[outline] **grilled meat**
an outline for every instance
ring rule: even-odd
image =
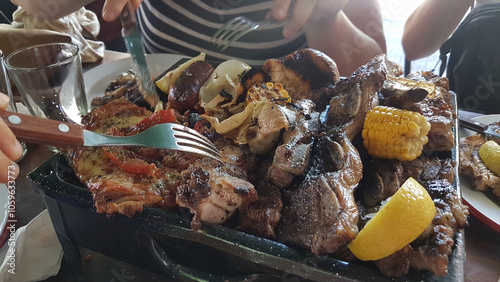
[[[360,184],[360,189],[363,194],[363,203],[365,207],[370,208],[378,206],[381,202],[394,194],[399,188],[410,176],[421,182],[429,181],[435,179],[446,179],[449,183],[453,183],[455,163],[450,159],[441,159],[434,157],[421,156],[412,161],[386,160],[378,159],[372,160],[366,165],[365,172],[365,177]]]
[[[435,85],[421,81],[415,81],[405,78],[399,77],[389,76],[384,82],[383,88],[381,89],[380,102],[383,105],[393,105],[399,108],[406,109],[412,106],[414,103],[422,101],[429,93],[430,91],[434,92]]]
[[[220,224],[224,222],[236,212],[240,208],[244,209],[253,201],[257,199],[257,193],[253,185],[246,180],[247,176],[245,172],[237,167],[226,163],[219,162],[210,158],[198,159],[186,170],[182,171],[182,179],[180,184],[177,189],[177,196],[176,200],[180,207],[187,207],[194,215],[191,225],[193,229],[197,230],[201,228],[201,222]]]
[[[187,163],[191,161],[189,154],[178,155],[166,150],[147,148],[121,148],[115,147],[110,151],[100,147],[80,147],[72,154],[71,163],[76,175],[92,192],[97,212],[109,214],[120,213],[131,217],[137,212],[141,212],[144,206],[153,206],[165,209],[170,209],[176,206],[175,199],[175,190],[179,182],[181,166],[171,167],[170,163]],[[83,117],[82,122],[85,129],[101,133],[112,133],[136,124],[145,118],[149,117],[152,113],[123,99],[119,99],[98,108]],[[117,163],[118,158],[121,163],[121,168]],[[115,156],[114,160],[109,156]]]
[[[303,99],[307,99],[313,101],[316,106],[316,110],[321,111],[326,107],[331,96],[331,87],[339,81],[339,73],[335,62],[330,58],[321,52],[311,49],[302,49],[302,50],[294,52],[289,55],[282,61],[275,59],[267,59],[261,69],[270,76],[272,82],[279,82],[289,92],[293,102],[297,102]]]
[[[350,77],[337,83],[332,89],[333,97],[330,101],[330,106],[325,126],[327,132],[319,137],[318,141],[314,146],[311,166],[304,180],[291,188],[283,191],[284,205],[282,222],[279,226],[278,239],[283,242],[296,244],[309,248],[316,254],[330,254],[342,250],[356,235],[358,231],[358,209],[354,197],[354,191],[361,179],[363,166],[358,152],[351,142],[354,137],[360,133],[367,111],[378,103],[377,91],[381,88],[388,73],[399,75],[402,69],[382,56],[375,58],[366,65],[360,68]]]
[[[353,193],[362,177],[362,164],[358,152],[345,135],[341,133],[334,141],[325,135],[319,142],[326,148],[317,152],[316,156],[322,155],[321,159],[329,159],[333,158],[332,163],[343,164],[339,170],[330,172],[320,171],[310,172],[302,183],[290,189],[283,192],[284,201],[283,218],[278,228],[278,240],[287,243],[300,245],[311,249],[312,253],[319,254],[333,253],[353,239],[357,233],[358,210]],[[321,164],[314,167],[320,169]]]
[[[240,210],[240,220],[238,225],[238,229],[258,236],[272,239],[276,239],[275,229],[281,218],[281,215],[283,204],[281,197],[281,193],[278,187],[262,182],[257,187],[259,198],[251,203],[247,207]]]
[[[327,120],[326,125],[337,129],[337,131],[345,131],[351,140],[362,130],[366,113],[375,106],[378,105],[378,92],[382,87],[387,75],[398,75],[402,71],[384,55],[379,55],[366,64],[358,69],[352,76],[337,83],[333,89],[334,97],[330,100]]]
[[[407,78],[415,81],[429,93],[423,100],[415,103],[409,103],[408,99],[402,102],[401,99],[394,99],[393,97],[397,89],[405,88],[414,84],[402,79],[398,80],[399,85],[388,83],[385,86],[390,88],[381,91],[382,99],[382,104],[386,106],[393,106],[417,112],[423,115],[432,126],[427,136],[429,141],[424,147],[424,152],[428,154],[440,151],[451,151],[455,145],[453,130],[456,118],[452,103],[452,96],[448,88],[448,82],[446,78],[442,78],[431,72],[421,72],[408,75]]]
[[[312,154],[313,143],[319,131],[320,127],[319,113],[311,111],[312,107],[312,103],[308,100],[303,100],[295,105],[289,110],[288,118],[291,124],[291,129],[283,133],[282,143],[277,147],[274,153],[273,160],[264,177],[266,181],[283,189],[290,185],[296,176],[303,176],[309,167],[311,152]]]
[[[183,70],[179,77],[169,91],[168,96],[169,106],[181,112],[184,112],[192,108],[199,103],[199,90],[212,74],[215,69],[208,62],[202,61],[196,61],[190,65],[187,69]]]
[[[436,205],[436,217],[427,230],[416,240],[393,255],[375,262],[382,272],[391,276],[406,275],[410,269],[426,269],[438,275],[445,275],[456,229],[466,226],[468,212],[451,186],[454,163],[450,160],[422,156],[411,162],[379,160],[370,161],[364,169],[359,152],[353,144],[361,131],[366,113],[379,102],[419,112],[427,118],[434,128],[426,152],[452,149],[453,112],[450,103],[451,99],[446,80],[427,72],[412,74],[406,79],[400,78],[403,69],[381,54],[340,82],[335,63],[318,51],[306,49],[288,55],[284,60],[267,60],[261,69],[244,79],[242,89],[252,89],[256,82],[268,81],[281,84],[291,97],[293,104],[281,99],[270,107],[275,110],[279,107],[280,119],[287,125],[278,128],[274,124],[277,114],[267,109],[264,116],[250,116],[259,130],[273,129],[272,153],[258,156],[250,151],[251,145],[236,145],[231,134],[225,138],[213,133],[216,129],[203,126],[203,132],[211,136],[222,155],[223,163],[210,159],[152,149],[121,149],[116,152],[147,166],[140,174],[131,173],[108,158],[106,149],[83,149],[75,152],[76,174],[91,188],[99,212],[118,212],[131,216],[145,205],[168,209],[175,206],[186,207],[194,216],[190,226],[197,231],[203,222],[220,224],[238,212],[239,220],[232,223],[238,230],[310,249],[315,254],[329,254],[350,261],[354,257],[347,248],[365,222],[358,215],[376,211],[381,202],[394,194],[407,177],[412,176],[427,188]],[[124,129],[153,113],[128,106],[125,115],[121,109],[106,106],[109,112],[96,111],[84,119],[88,128],[96,131],[113,133],[128,132]],[[188,91],[187,96],[191,109],[194,95],[190,85],[184,85]],[[173,95],[170,102],[178,110],[185,110],[175,104],[179,95]],[[321,120],[319,113],[329,106]],[[201,120],[194,121],[199,130]],[[120,123],[118,117],[124,118],[124,124]]]
[[[449,257],[453,251],[454,241],[454,237],[458,229],[464,228],[468,225],[467,220],[469,213],[467,207],[462,204],[458,195],[451,185],[447,180],[432,180],[422,183],[434,201],[436,208],[436,215],[432,222],[424,232],[413,242],[392,255],[375,262],[381,271],[388,276],[399,276],[406,275],[409,269],[427,270],[436,275],[441,276],[447,275],[449,261]]]
[[[460,151],[460,173],[466,176],[470,179],[472,186],[478,191],[485,191],[491,188],[494,195],[500,197],[500,177],[487,168],[486,166],[479,156],[479,149],[483,144],[489,140],[489,138],[480,134],[476,134],[460,139],[459,147]],[[500,133],[500,122],[491,125],[490,128]]]
[[[105,91],[103,96],[93,98],[91,102],[92,105],[98,105],[98,106],[106,104],[114,100],[124,97],[130,101],[134,102],[141,99],[142,95],[140,92],[135,75],[131,72],[126,72],[119,76],[115,81],[111,82]]]

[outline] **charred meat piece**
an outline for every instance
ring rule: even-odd
[[[419,270],[425,269],[433,273],[438,276],[443,276],[447,275],[448,264],[454,242],[455,232],[468,226],[467,218],[469,214],[468,208],[462,204],[458,195],[450,183],[446,180],[433,180],[424,184],[431,197],[434,201],[436,208],[436,215],[431,224],[424,233],[411,243],[412,249],[409,256],[410,267]]]
[[[198,160],[187,169],[182,172],[182,178],[181,183],[178,187],[176,200],[180,207],[187,207],[194,216],[192,220],[191,225],[194,230],[200,230],[202,222],[219,224],[224,222],[234,214],[239,209],[244,209],[252,202],[257,199],[257,193],[253,185],[246,180],[247,176],[245,172],[237,167],[229,164],[219,162],[209,158]]]
[[[130,101],[134,102],[142,97],[142,95],[140,92],[135,75],[131,72],[126,72],[121,75],[114,81],[109,85],[105,91],[103,96],[93,98],[91,102],[92,105],[103,105],[108,103],[114,100],[124,97]]]
[[[326,107],[331,96],[331,92],[330,88],[339,81],[339,73],[335,62],[330,58],[324,54],[316,50],[307,48],[292,53],[286,56],[284,60],[268,59],[262,67],[262,70],[269,74],[271,81],[280,83],[289,93],[294,102],[306,99],[312,100],[315,104],[319,112]]]
[[[422,101],[430,92],[434,92],[435,85],[426,82],[420,81],[414,81],[406,78],[389,76],[385,81],[383,87],[380,92],[380,105],[392,106],[403,109],[407,109],[409,107],[414,103]]]
[[[325,146],[334,148],[326,148],[317,154],[323,154],[321,158],[339,158],[332,163],[339,163],[343,164],[339,170],[331,172],[320,171],[321,165],[315,166],[315,173],[310,172],[302,183],[288,190],[283,191],[284,205],[282,221],[278,227],[278,240],[285,243],[294,244],[309,248],[315,254],[322,254],[333,253],[354,239],[358,231],[358,210],[353,193],[362,176],[362,164],[358,152],[352,145],[347,137],[342,134],[334,141],[325,136],[320,142]],[[324,153],[332,150],[337,152],[331,154]]]
[[[494,195],[500,198],[500,177],[487,168],[479,155],[479,149],[483,144],[489,140],[489,138],[481,134],[477,134],[466,137],[460,139],[459,147],[460,155],[460,173],[466,176],[470,179],[472,186],[479,191],[485,191],[491,188]],[[490,126],[493,130],[500,132],[500,122],[499,122]]]
[[[168,96],[169,106],[181,112],[184,112],[194,107],[199,101],[199,90],[212,74],[214,69],[207,61],[196,61],[190,65],[187,69],[183,70],[179,77],[169,91]]]
[[[281,193],[278,187],[264,183],[260,183],[262,184],[257,186],[259,198],[251,203],[245,208],[240,210],[240,221],[237,229],[242,230],[247,233],[253,234],[258,236],[272,239],[276,239],[275,229],[281,218],[281,214],[283,205],[281,197]]]
[[[275,150],[272,163],[264,177],[266,181],[283,189],[289,186],[292,182],[295,176],[304,176],[309,166],[314,140],[318,134],[320,127],[319,113],[310,111],[309,105],[312,104],[306,100],[301,100],[303,101],[291,108],[290,112],[287,116],[291,125],[291,130],[283,132],[283,141]]]
[[[366,165],[365,172],[365,178],[360,184],[360,189],[363,194],[363,204],[368,208],[372,208],[377,206],[384,200],[393,195],[406,180],[411,176],[421,183],[435,179],[446,179],[449,183],[453,183],[455,163],[450,159],[442,159],[431,157],[421,156],[412,161],[387,160],[379,159],[372,160]]]
[[[436,209],[436,214],[432,222],[422,234],[413,242],[397,252],[385,258],[378,260],[375,263],[384,274],[396,277],[408,274],[409,269],[423,270],[427,270],[438,276],[446,276],[448,272],[449,257],[452,253],[454,244],[454,237],[457,231],[468,226],[467,218],[469,214],[467,207],[461,203],[460,199],[453,187],[447,180],[433,180],[422,183],[429,193],[434,202]]]
[[[330,101],[330,105],[327,119],[326,126],[335,128],[339,131],[345,131],[350,140],[361,132],[367,112],[378,104],[378,92],[382,87],[386,79],[387,75],[399,74],[401,69],[396,68],[394,63],[388,60],[385,55],[379,55],[365,65],[361,67],[349,78],[342,80],[333,87],[333,97]]]
[[[408,105],[406,109],[418,112],[424,116],[431,125],[431,128],[428,134],[428,142],[424,147],[424,152],[428,154],[441,151],[451,151],[455,145],[455,141],[453,131],[456,117],[452,102],[452,96],[447,87],[448,83],[446,78],[442,78],[431,72],[422,72],[419,74],[409,75],[408,78],[420,79],[416,81],[421,81],[434,83],[436,85],[434,93],[429,93],[425,99],[412,105]]]

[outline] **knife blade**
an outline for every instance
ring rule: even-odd
[[[500,141],[500,133],[497,132],[491,129],[490,129],[488,124],[484,124],[478,121],[476,121],[472,119],[461,117],[459,117],[459,121],[460,125],[466,128],[474,131],[480,133],[490,136],[496,140]]]
[[[122,26],[122,34],[127,50],[131,57],[131,62],[132,68],[137,77],[142,88],[143,97],[155,110],[159,106],[161,106],[160,100],[155,85],[151,78],[144,53],[144,48],[141,39],[141,33],[137,25],[137,20],[135,16],[135,12],[129,0],[120,14],[120,19]]]

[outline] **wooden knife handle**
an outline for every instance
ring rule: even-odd
[[[478,122],[471,119],[460,117],[459,118],[459,124],[465,128],[470,129],[476,132],[481,133],[488,129],[489,125]]]
[[[3,120],[16,136],[20,140],[30,143],[34,143],[59,146],[67,147],[68,146],[83,145],[83,128],[79,125],[27,115],[5,111],[0,111],[0,115]]]

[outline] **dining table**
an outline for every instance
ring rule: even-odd
[[[500,233],[491,228],[473,215],[469,216],[469,224],[464,231],[466,259],[464,265],[464,281],[470,282],[474,281],[481,282],[495,282],[500,281]],[[16,183],[16,196],[17,200],[16,213],[17,225],[22,226],[27,224],[46,208],[43,198],[37,191],[27,175],[54,154],[47,146],[35,144],[27,144],[27,153],[18,163],[20,170]],[[159,274],[151,272],[85,248],[80,248],[81,269],[86,281],[166,281],[165,277]],[[107,63],[128,58],[128,54],[111,51],[106,51],[103,59],[98,62],[83,65],[84,72]],[[72,281],[73,277],[72,271],[63,258],[58,274],[43,281]],[[468,112],[459,113],[472,117],[480,114]]]

